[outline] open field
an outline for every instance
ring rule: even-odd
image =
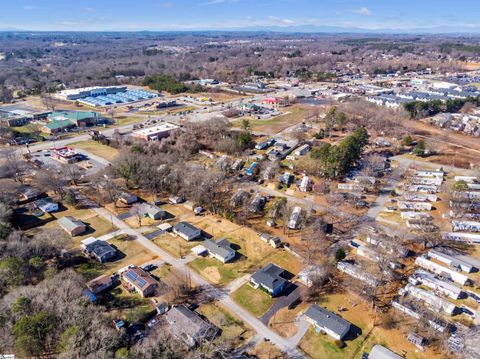
[[[215,339],[215,342],[220,344],[225,343],[231,343],[236,347],[244,344],[252,338],[254,334],[253,330],[245,325],[242,321],[235,318],[226,310],[220,305],[216,303],[209,303],[207,304],[202,304],[197,310],[198,313],[204,316],[212,323],[221,329],[222,331],[221,335]]]
[[[98,156],[105,159],[109,161],[113,161],[113,160],[118,154],[118,150],[114,148],[92,140],[77,142],[72,144],[73,147],[83,150]]]
[[[145,121],[145,118],[143,117],[133,116],[125,115],[121,115],[114,118],[115,125],[122,126],[138,123]]]
[[[252,287],[249,283],[246,283],[237,290],[231,294],[232,298],[240,305],[253,314],[258,317],[260,317],[267,312],[270,307],[274,304],[275,300],[267,293],[260,289],[256,289]]]
[[[283,109],[284,114],[268,119],[263,120],[261,119],[255,119],[250,117],[246,117],[250,122],[251,130],[264,133],[273,135],[278,133],[289,127],[290,127],[303,121],[305,116],[305,106],[299,105],[294,105]],[[232,120],[234,127],[241,127],[243,118]]]
[[[189,242],[180,237],[170,234],[163,234],[153,239],[154,243],[167,251],[176,257],[180,258],[191,253],[190,249],[199,244],[199,242],[195,241]]]

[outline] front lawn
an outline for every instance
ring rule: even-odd
[[[227,284],[240,276],[235,268],[235,263],[228,263],[224,264],[216,259],[208,257],[199,257],[189,263],[189,266],[199,273],[209,281],[214,284],[223,286]]]
[[[231,294],[233,300],[257,317],[260,317],[267,312],[270,307],[274,304],[275,300],[267,293],[260,289],[256,289],[252,287],[248,282],[242,286],[236,291]]]

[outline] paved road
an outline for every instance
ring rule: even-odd
[[[214,287],[207,281],[197,273],[190,270],[183,261],[172,256],[168,253],[149,240],[138,230],[132,228],[105,209],[100,207],[92,209],[98,214],[109,221],[111,220],[116,227],[135,238],[142,245],[153,253],[157,255],[163,260],[171,264],[178,270],[184,273],[188,273],[194,282],[198,285],[206,289],[222,304],[230,311],[255,330],[258,334],[267,339],[277,346],[280,350],[284,351],[291,358],[304,358],[304,355],[300,353],[292,343],[282,337],[266,326],[258,319],[237,304],[222,290]]]

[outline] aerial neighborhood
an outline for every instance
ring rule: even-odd
[[[480,41],[477,36],[392,34],[366,34],[266,31],[254,32],[73,32],[0,31],[0,358],[218,358],[407,359],[480,358]],[[205,10],[217,6],[246,6],[240,1],[212,1],[198,6]],[[348,11],[353,16],[372,16],[366,7]],[[289,25],[289,20],[270,16],[269,24]],[[174,12],[179,5],[162,3],[157,8]]]

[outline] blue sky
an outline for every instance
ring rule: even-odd
[[[178,30],[201,29],[227,29],[247,27],[286,27],[307,25],[370,29],[396,29],[401,30],[442,28],[446,30],[463,29],[480,32],[480,1],[476,0],[290,0],[102,0],[13,0],[0,0],[0,29],[11,28],[34,30],[70,30],[74,31],[111,30]]]

